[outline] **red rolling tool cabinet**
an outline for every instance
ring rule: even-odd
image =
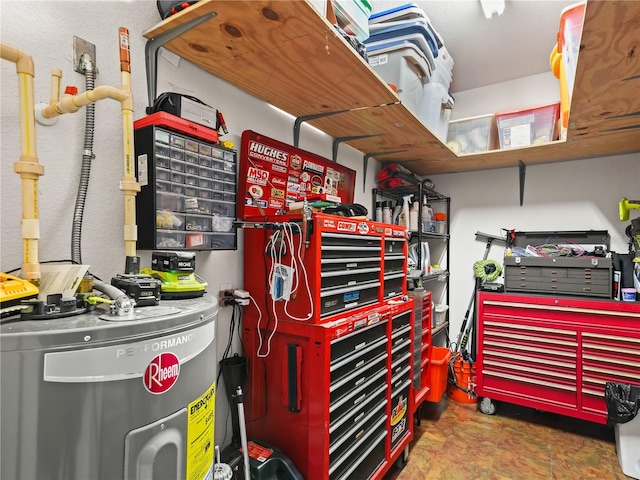
[[[477,301],[478,311],[477,394],[486,401],[499,400],[605,424],[607,413],[604,397],[604,388],[607,381],[640,385],[640,302],[628,302],[570,297],[525,295],[479,292]],[[480,410],[491,410],[486,403],[481,400]]]
[[[300,215],[274,215],[254,220],[301,225],[290,230],[295,238],[293,245],[283,238],[282,230],[244,229],[244,287],[256,301],[243,312],[243,342],[249,362],[247,389],[247,428],[249,437],[267,442],[281,449],[293,462],[306,480],[381,479],[393,463],[404,459],[413,435],[414,400],[412,390],[414,323],[414,302],[406,294],[406,267],[407,253],[406,228],[353,218],[315,213],[304,223]],[[286,281],[297,276],[298,287],[293,294]],[[301,251],[296,246],[298,240],[302,240]]]
[[[413,436],[413,399],[411,393],[411,356],[413,300],[380,306],[370,310],[317,325],[281,321],[273,337],[268,341],[269,332],[261,329],[262,342],[255,322],[245,317],[243,340],[246,349],[264,356],[251,355],[249,363],[249,387],[247,391],[249,410],[247,421],[249,438],[263,440],[280,448],[294,463],[305,479],[380,479],[403,453]]]

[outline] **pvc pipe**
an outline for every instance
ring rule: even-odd
[[[40,112],[44,118],[51,118],[68,113],[75,113],[83,107],[91,103],[107,98],[113,99],[120,102],[125,102],[130,96],[130,92],[110,86],[99,86],[94,89],[75,95],[65,95],[57,102],[53,101]]]
[[[18,76],[20,113],[21,151],[20,161],[14,163],[14,171],[20,175],[22,186],[22,225],[23,253],[22,276],[39,287],[41,275],[39,261],[38,241],[40,236],[38,214],[38,189],[37,185],[39,177],[44,174],[44,167],[38,163],[36,148],[33,86],[34,66],[32,58],[25,53],[5,44],[0,44],[0,58],[15,63]]]
[[[248,450],[248,445],[246,429],[246,425],[243,405],[244,403],[242,387],[238,386],[236,392],[236,400],[237,404],[239,421],[241,440],[241,444],[243,456],[244,468],[244,476],[245,480],[250,480],[250,464]]]
[[[136,195],[141,189],[135,177],[133,122],[133,98],[130,77],[129,31],[121,26],[119,33],[120,65],[122,83],[121,88],[110,86],[100,86],[76,95],[65,95],[58,101],[59,82],[55,85],[56,79],[52,78],[51,99],[50,104],[38,111],[39,115],[47,120],[65,113],[74,113],[84,106],[109,97],[121,103],[123,143],[123,177],[120,187],[124,195],[124,228],[125,256],[130,257],[136,257],[137,230],[135,202]]]
[[[122,90],[127,92],[127,98],[121,101],[124,159],[124,173],[121,186],[124,196],[124,226],[125,256],[130,257],[136,257],[137,230],[135,200],[136,194],[141,190],[135,176],[133,125],[133,104],[130,77],[129,31],[121,26],[119,30],[120,48],[120,62],[122,86]]]

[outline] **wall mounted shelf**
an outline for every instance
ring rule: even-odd
[[[640,2],[603,2],[590,0],[587,5],[567,140],[529,147],[457,156],[433,135],[401,102],[390,88],[307,1],[220,1],[203,0],[147,30],[143,35],[150,40],[204,15],[214,16],[164,44],[165,48],[258,98],[289,113],[297,118],[332,112],[340,113],[313,119],[308,122],[334,138],[359,137],[344,142],[366,155],[375,152],[377,160],[403,162],[416,174],[425,175],[516,166],[522,161],[529,165],[583,158],[613,155],[640,151],[640,58],[636,50],[640,45]]]

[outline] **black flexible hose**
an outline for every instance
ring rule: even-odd
[[[81,236],[83,217],[90,175],[91,163],[94,157],[93,148],[95,117],[95,104],[91,103],[85,106],[85,129],[81,171],[74,211],[72,227],[71,244],[71,257],[74,262],[82,265],[81,254]],[[95,83],[95,69],[92,61],[90,59],[85,72],[86,86],[86,90],[93,90]]]

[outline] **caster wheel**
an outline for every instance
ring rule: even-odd
[[[482,397],[479,403],[479,409],[483,414],[490,415],[495,415],[497,410],[496,402],[487,397]]]
[[[397,460],[396,459],[395,465],[397,469],[402,470],[406,465],[408,460],[409,454],[409,447],[406,447],[401,454]]]

